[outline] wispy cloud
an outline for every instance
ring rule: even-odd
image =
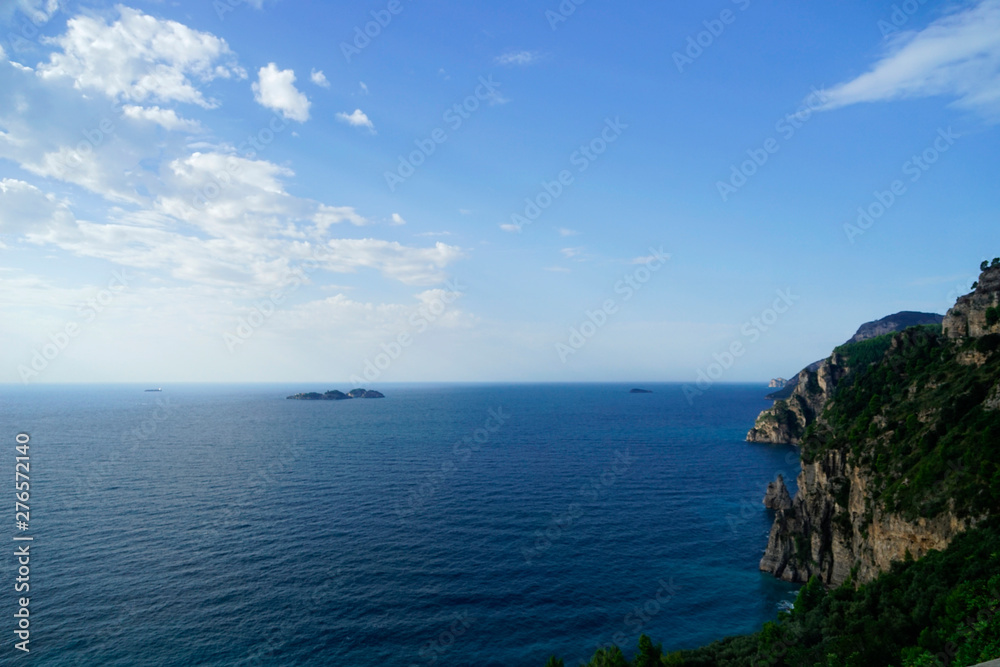
[[[401,215],[397,213],[393,213],[391,217],[393,225],[405,225],[406,221]]]
[[[365,113],[361,109],[356,109],[353,113],[349,114],[343,112],[336,114],[337,119],[350,125],[356,127],[363,127],[368,129],[372,134],[376,133],[373,123]]]
[[[944,95],[956,98],[955,106],[977,111],[987,116],[1000,117],[1000,0],[982,0],[973,6],[939,19],[921,31],[900,34],[891,42],[885,54],[867,73],[821,92],[825,97],[824,109],[834,109],[858,103]]]
[[[569,259],[576,258],[583,256],[585,249],[584,247],[568,247],[560,250],[561,254],[565,257]]]
[[[560,236],[565,237],[569,237],[578,235],[579,233],[578,231],[566,228],[558,228],[558,232]]]
[[[313,69],[310,74],[310,78],[313,83],[321,87],[325,88],[329,88],[330,84],[328,80],[322,70]]]
[[[495,58],[495,62],[500,65],[526,66],[537,62],[539,58],[539,54],[531,51],[523,50],[521,51],[513,51],[505,53]]]

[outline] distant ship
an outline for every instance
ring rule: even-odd
[[[148,392],[162,392],[162,388],[158,388],[154,389],[148,389],[144,391]]]

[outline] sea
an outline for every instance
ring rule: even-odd
[[[625,384],[379,385],[386,398],[337,401],[287,401],[289,394],[352,387],[302,384],[165,385],[159,393],[137,385],[0,385],[0,459],[14,478],[18,433],[28,436],[30,522],[15,524],[15,489],[8,487],[8,544],[4,551],[0,663],[30,665],[347,665],[353,667],[447,665],[542,667],[551,654],[579,666],[600,646],[617,643],[631,656],[642,633],[672,651],[758,630],[794,600],[797,588],[757,571],[773,515],[761,505],[766,483],[782,473],[793,491],[799,465],[795,447],[746,443],[743,437],[767,402],[762,385],[714,385],[695,397],[678,384],[643,385],[653,393],[633,394]],[[14,649],[20,597],[28,597],[30,654]],[[16,548],[30,544],[29,592],[15,592]]]

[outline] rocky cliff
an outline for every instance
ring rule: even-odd
[[[891,333],[903,331],[913,326],[942,324],[943,316],[939,314],[908,311],[902,311],[878,320],[863,324],[848,342],[858,342]]]
[[[838,384],[848,372],[844,358],[835,354],[828,359],[800,371],[797,377],[795,386],[788,398],[776,401],[774,405],[760,414],[745,438],[748,442],[798,444],[808,427],[821,412]]]
[[[778,474],[776,481],[769,483],[764,497],[763,502],[766,508],[776,510],[784,510],[792,508],[792,500],[784,481],[783,475]]]
[[[804,583],[814,574],[827,586],[837,586],[852,576],[856,583],[868,583],[895,562],[907,557],[920,558],[932,549],[943,550],[956,535],[965,530],[973,523],[970,518],[958,518],[952,510],[929,519],[920,516],[911,521],[869,503],[875,482],[864,467],[852,464],[842,451],[826,452],[822,459],[804,465],[798,479],[799,489],[789,509],[779,510],[771,529],[767,547],[759,568],[786,581]]]
[[[1000,508],[1000,328],[988,311],[997,308],[1000,291],[1000,265],[984,271],[974,293],[961,297],[945,318],[941,332],[926,326],[844,347],[822,365],[814,377],[805,374],[785,407],[781,401],[760,416],[747,438],[755,442],[801,442],[802,467],[791,506],[777,511],[760,569],[787,581],[806,582],[814,574],[826,585],[869,582],[895,562],[946,548],[953,538]]]
[[[970,337],[974,338],[1000,332],[1000,279],[1000,265],[995,265],[982,272],[973,292],[958,299],[955,305],[947,313],[943,322],[943,330],[948,337],[958,339]]]
[[[909,311],[902,311],[878,320],[867,322],[861,325],[856,332],[845,344],[863,341],[890,333],[899,332],[913,326],[941,324],[943,316],[938,314]],[[789,398],[797,385],[802,372],[783,383],[777,391],[768,394],[765,398],[769,400],[785,400]],[[807,366],[805,370],[815,372],[823,362],[819,360]],[[773,379],[769,387],[778,386]]]

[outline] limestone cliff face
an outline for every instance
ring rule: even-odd
[[[990,333],[1000,333],[1000,322],[989,325],[987,321],[987,310],[1000,307],[1000,265],[986,269],[980,276],[977,288],[970,294],[960,297],[944,318],[943,325],[944,333],[951,338],[977,338]]]
[[[872,479],[864,470],[851,464],[843,452],[833,449],[820,460],[803,465],[798,481],[798,490],[790,509],[778,511],[770,533],[767,547],[759,568],[789,582],[805,583],[815,574],[827,586],[841,585],[855,569],[854,582],[868,583],[894,562],[903,560],[908,552],[916,560],[932,549],[944,549],[955,536],[969,527],[969,520],[959,520],[950,510],[934,518],[911,521],[870,506]]]
[[[792,508],[792,501],[782,475],[778,473],[776,481],[769,483],[764,497],[763,502],[766,508],[776,510],[786,510]]]
[[[798,375],[796,387],[788,399],[776,401],[773,406],[759,415],[752,429],[748,432],[746,440],[750,442],[782,444],[799,444],[807,426],[812,423],[822,411],[839,383],[849,372],[841,355],[835,354],[819,364],[815,371],[810,368],[803,369]]]

